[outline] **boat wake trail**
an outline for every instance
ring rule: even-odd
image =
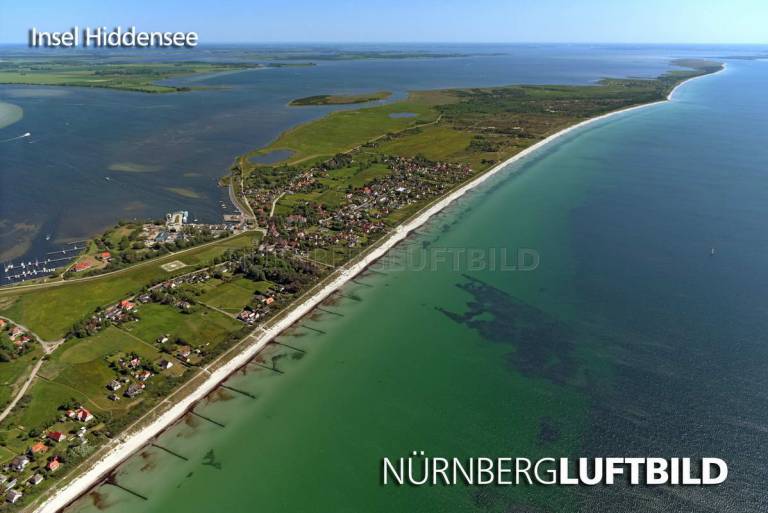
[[[4,140],[0,141],[0,143],[4,143],[13,141],[24,138],[29,137],[32,135],[30,132],[27,132],[19,136]]]

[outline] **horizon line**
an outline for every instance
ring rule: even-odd
[[[768,46],[768,42],[681,42],[659,41],[632,42],[628,41],[405,41],[364,41],[360,40],[340,41],[323,40],[313,41],[292,41],[288,40],[272,41],[200,41],[196,47],[211,45],[300,45],[337,45],[346,44],[369,45],[373,44],[388,45],[501,45],[540,45],[544,44],[559,45],[637,45],[641,46],[660,45],[670,46],[683,45],[708,46]],[[22,46],[29,47],[27,42],[0,42],[0,46]],[[154,49],[149,47],[133,49]],[[119,49],[120,47],[99,49]],[[35,48],[43,50],[48,48]]]

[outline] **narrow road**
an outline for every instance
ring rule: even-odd
[[[224,310],[204,302],[198,301],[198,304],[200,304],[212,310],[216,311],[236,320],[238,315],[230,312],[227,312]]]
[[[255,216],[243,193],[239,198],[235,192],[232,178],[230,178],[229,191],[229,197],[231,202],[240,213],[244,220],[255,220]],[[242,175],[240,178],[240,190],[243,191],[243,186]]]
[[[9,323],[13,325],[17,326],[36,339],[36,340],[42,347],[44,353],[49,354],[55,350],[59,345],[66,340],[63,338],[57,340],[49,341],[44,340],[38,335],[27,327],[9,318],[0,315],[0,318]]]
[[[269,216],[271,219],[274,215],[274,212],[277,204],[280,199],[287,193],[285,191],[281,193],[273,200]]]
[[[24,383],[19,391],[13,399],[3,411],[0,415],[0,422],[2,422],[11,412],[18,402],[24,395],[31,384],[33,380],[36,376],[40,368],[45,361],[41,358],[34,366],[31,373],[27,379]]]

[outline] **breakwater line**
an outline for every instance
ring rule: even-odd
[[[631,107],[586,120],[563,130],[521,152],[457,189],[416,214],[413,218],[397,228],[358,259],[342,267],[321,285],[318,290],[268,328],[263,329],[260,335],[254,333],[247,348],[210,373],[209,377],[196,389],[180,400],[151,423],[123,437],[123,441],[109,448],[109,452],[87,472],[72,480],[37,511],[56,511],[89,490],[105,474],[136,451],[140,449],[159,432],[182,416],[194,404],[213,390],[233,372],[248,362],[279,334],[300,320],[346,283],[366,269],[433,216],[460,198],[468,191],[478,186],[513,163],[526,157],[559,139],[564,135],[604,119],[665,102],[663,101]]]

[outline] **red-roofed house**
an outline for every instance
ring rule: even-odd
[[[59,442],[66,440],[66,436],[64,433],[57,431],[53,431],[55,432],[49,432],[47,435],[48,438],[53,441],[58,443]]]
[[[74,264],[73,269],[76,272],[80,272],[88,269],[93,265],[89,262],[78,262]]]
[[[31,446],[30,451],[31,453],[35,454],[43,452],[47,452],[48,448],[45,444],[41,442],[38,442]]]
[[[46,467],[49,471],[53,471],[57,470],[60,466],[61,465],[60,461],[57,457],[53,457],[48,463]]]
[[[105,251],[97,255],[97,259],[98,258],[101,260],[106,262],[110,260],[111,258],[111,254],[109,251]]]
[[[92,420],[94,418],[92,414],[86,409],[82,407],[75,412],[75,416],[79,421],[84,422],[88,422]]]
[[[120,308],[125,309],[123,310],[129,311],[133,310],[135,308],[135,304],[128,300],[122,300],[120,303]]]

